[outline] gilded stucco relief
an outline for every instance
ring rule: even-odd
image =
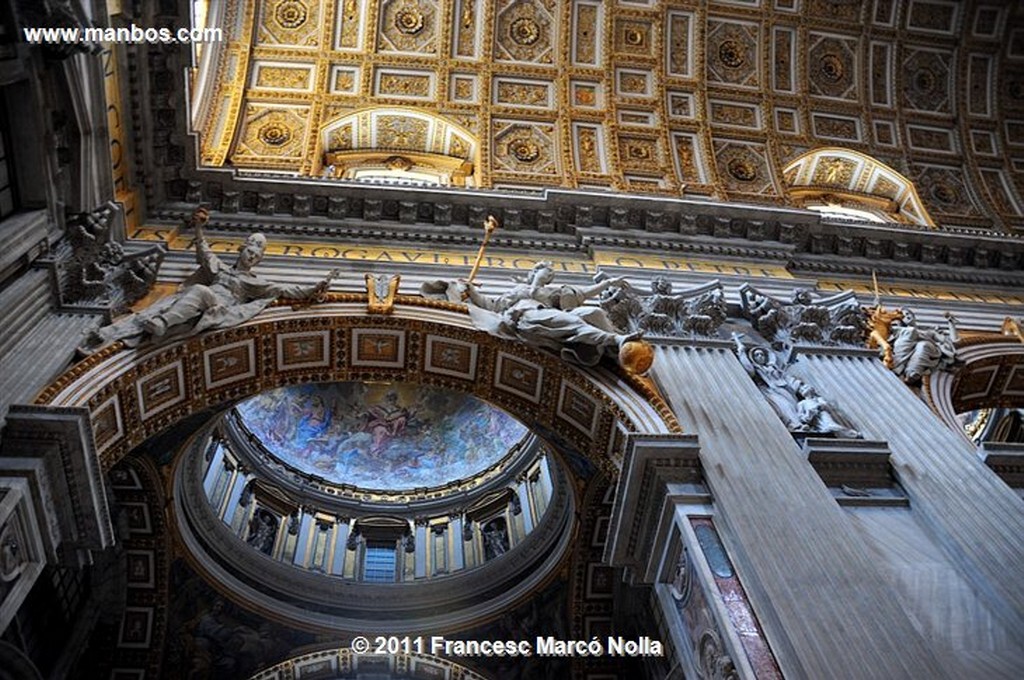
[[[231,0],[224,14],[229,40],[205,57],[216,61],[204,93],[209,105],[196,106],[202,163],[321,177],[329,150],[376,151],[378,141],[404,148],[418,133],[415,122],[359,135],[334,124],[343,117],[375,108],[409,107],[472,132],[447,150],[472,163],[475,185],[524,188],[596,186],[623,190],[788,203],[783,167],[802,152],[832,145],[888,162],[920,186],[921,209],[936,220],[983,227],[1024,219],[1024,31],[1014,30],[1008,8],[925,0],[853,3],[824,0],[751,0],[747,2],[548,0],[264,0],[254,5]],[[1007,43],[1002,51],[991,49],[995,40]]]

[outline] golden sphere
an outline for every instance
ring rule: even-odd
[[[620,348],[618,357],[620,365],[629,373],[637,375],[643,375],[647,373],[653,365],[654,359],[654,349],[649,343],[643,340],[633,340],[624,343]]]

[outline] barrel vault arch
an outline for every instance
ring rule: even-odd
[[[243,398],[278,387],[304,383],[360,380],[410,382],[466,392],[501,407],[519,420],[587,457],[596,467],[616,476],[621,465],[624,436],[630,432],[667,433],[680,430],[669,408],[645,380],[601,367],[590,369],[567,364],[553,354],[495,338],[473,328],[463,306],[401,295],[391,315],[367,315],[365,294],[335,294],[324,304],[299,310],[280,303],[240,327],[208,333],[155,347],[125,350],[118,344],[109,346],[69,369],[36,398],[36,407],[86,410],[101,471],[106,472],[138,445],[196,413],[222,409]]]
[[[964,429],[957,419],[957,414],[984,408],[1024,408],[1024,342],[1015,337],[996,333],[977,333],[962,339],[957,345],[957,357],[960,364],[954,371],[932,373],[925,385],[927,398],[935,411],[949,426],[962,433]]]

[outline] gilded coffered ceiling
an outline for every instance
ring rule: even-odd
[[[272,172],[317,177],[351,177],[360,165],[426,178],[437,172],[453,184],[515,189],[555,186],[797,204],[813,192],[891,200],[895,213],[907,222],[1024,227],[1024,8],[1017,3],[939,0],[722,0],[718,2],[650,0],[212,0],[208,20],[225,28],[226,41],[206,48],[192,75],[191,125],[199,134],[199,165],[234,168],[241,174]]]

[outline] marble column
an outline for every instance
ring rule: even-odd
[[[982,462],[974,445],[943,423],[911,389],[873,357],[809,355],[801,357],[795,368],[825,396],[838,403],[867,438],[888,440],[895,474],[910,499],[913,512],[920,517],[995,615],[1011,630],[1024,631],[1024,509],[1024,501]]]
[[[948,677],[874,565],[870,554],[788,431],[729,349],[710,347],[671,346],[658,348],[654,376],[686,432],[699,436],[701,466],[714,503],[716,525],[784,675],[788,678],[935,678]]]

